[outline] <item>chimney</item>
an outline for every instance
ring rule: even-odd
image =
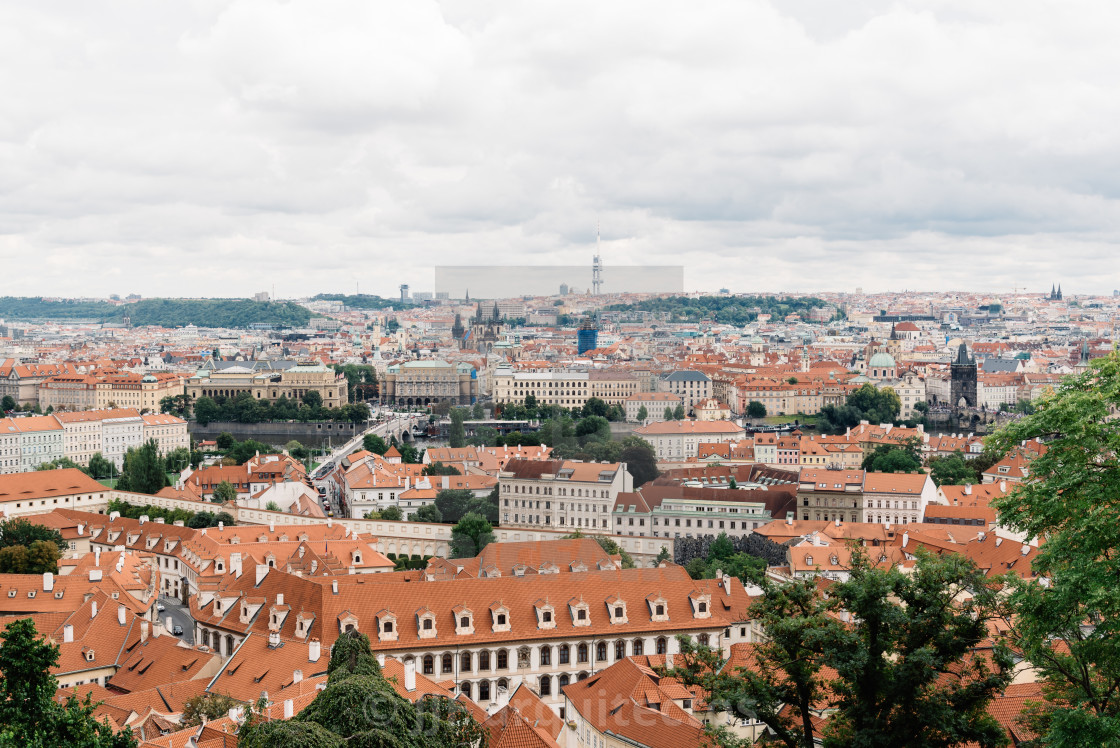
[[[841,520],[838,516],[834,521],[835,523],[835,527],[840,527],[841,525]]]
[[[377,653],[377,660],[380,667],[384,667],[385,663],[385,657],[384,653]]]
[[[292,719],[294,712],[294,704],[292,699],[286,699],[283,703],[283,719],[288,720]]]
[[[977,540],[981,542],[985,541],[986,537],[986,533],[984,532],[979,532],[977,536]]]
[[[53,573],[49,572],[45,572],[42,576],[43,592],[49,592],[53,591],[54,577]]]
[[[673,668],[674,658],[672,652],[667,652],[665,655],[665,666],[668,670]]]
[[[449,487],[449,476],[445,475],[441,476],[442,480],[442,488],[444,489],[448,489]]]
[[[792,526],[794,521],[794,517],[792,512],[787,512],[787,516],[786,521],[787,525]]]
[[[91,619],[96,618],[97,612],[97,601],[91,601]]]
[[[327,519],[327,527],[329,528],[333,526],[333,519],[329,517]]]
[[[98,546],[94,550],[94,566],[99,568],[100,562],[101,549]]]
[[[1005,480],[1001,480],[1000,483],[1000,491],[1002,492],[1006,492],[1007,488],[1007,481]]]
[[[312,638],[309,643],[308,656],[308,660],[313,663],[318,661],[321,655],[321,648],[320,641],[316,638]]]
[[[124,567],[123,560],[124,554],[122,553],[117,559],[115,566],[115,572],[119,573],[123,572],[123,565]]]
[[[84,523],[78,523],[77,528],[77,533],[80,537],[84,535],[84,530],[85,526]]]
[[[119,518],[120,517],[120,513],[118,511],[114,511],[110,513],[109,517],[109,521],[112,522]]]
[[[236,578],[240,578],[243,572],[242,557],[240,553],[231,553],[229,560],[229,571]]]
[[[906,548],[908,544],[909,536],[908,531],[904,531],[902,541],[901,547]]]
[[[276,597],[276,606],[284,606],[284,597],[283,593],[278,593]]]
[[[729,597],[731,594],[731,576],[724,574],[722,578],[723,585],[726,593]]]
[[[270,521],[269,528],[269,532],[274,532],[275,530],[274,523],[271,523]]]
[[[146,620],[142,620],[140,624],[140,637],[141,643],[146,642],[148,638],[149,632],[149,622]]]
[[[971,495],[972,493],[972,485],[970,484],[966,484],[964,488],[964,494],[967,495]]]
[[[127,607],[124,605],[118,605],[118,612],[117,616],[119,625],[125,625],[126,621],[127,611]]]
[[[303,670],[297,669],[293,671],[293,684],[301,682],[303,679]]]
[[[269,637],[268,643],[268,647],[273,649],[280,646],[280,637],[279,632],[270,632]]]
[[[1024,556],[1028,555],[1030,551],[1030,545],[1026,544],[1021,545],[1021,555]]]
[[[497,695],[497,709],[500,710],[509,704],[510,693],[508,688],[504,689],[499,689]]]
[[[149,521],[149,515],[144,514],[146,515],[140,515],[139,520],[138,520],[140,525],[142,525],[146,522]]]
[[[225,531],[224,530],[224,521],[219,521],[218,528],[219,532]]]
[[[406,690],[410,692],[416,690],[416,665],[414,657],[404,661],[404,682]]]
[[[331,586],[332,588],[332,593],[334,594],[338,594],[338,584],[337,580],[332,580]]]
[[[255,585],[259,585],[267,575],[270,567],[266,564],[257,564],[255,568],[256,569],[255,578]]]

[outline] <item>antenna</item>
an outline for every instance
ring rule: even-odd
[[[601,241],[599,223],[597,219],[596,240],[596,249],[593,261],[593,270],[592,285],[594,295],[600,295],[602,290],[602,264],[600,254]]]

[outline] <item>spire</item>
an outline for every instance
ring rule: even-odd
[[[1061,286],[1059,283],[1057,290],[1057,300],[1062,300],[1063,296],[1062,295],[1062,291]]]
[[[1052,282],[1052,288],[1050,296],[1051,301],[1052,300],[1056,299],[1056,287]]]

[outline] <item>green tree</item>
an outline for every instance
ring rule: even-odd
[[[22,545],[13,545],[0,548],[0,573],[7,574],[23,574],[28,573],[29,559],[29,552],[27,547]]]
[[[594,539],[609,555],[619,555],[622,567],[627,569],[636,568],[636,566],[631,555],[615,541],[610,537],[603,535],[594,535]]]
[[[686,683],[700,685],[710,693],[709,703],[737,717],[758,719],[767,726],[779,742],[791,748],[810,748],[820,739],[826,748],[912,746],[951,747],[973,742],[985,747],[1005,744],[1003,729],[987,711],[988,702],[1011,682],[1013,661],[1009,650],[999,642],[986,655],[981,646],[988,638],[988,626],[1003,613],[996,593],[982,572],[962,556],[937,557],[920,550],[913,575],[872,565],[861,553],[854,553],[850,580],[833,584],[826,599],[811,579],[776,586],[759,573],[752,581],[762,586],[765,594],[751,607],[752,618],[762,626],[766,638],[754,646],[748,667],[726,669],[719,653],[681,636],[682,664],[672,672]],[[829,702],[835,707],[822,736],[813,721],[814,712]],[[843,611],[851,615],[847,624],[839,617]],[[965,589],[975,596],[960,596]]]
[[[989,439],[988,447],[994,454],[1007,453],[1028,439],[1050,438],[1049,449],[1030,463],[1030,481],[1017,484],[1010,493],[993,501],[1001,523],[1030,537],[1045,538],[1032,562],[1032,576],[1013,582],[1011,600],[1016,615],[1013,633],[1015,644],[1038,671],[1044,687],[1045,702],[1036,709],[1032,722],[1046,746],[1120,745],[1120,595],[1116,595],[1120,570],[1120,435],[1114,415],[1120,404],[1120,357],[1115,353],[1093,361],[1085,372],[1065,379],[1055,395],[1036,401],[1036,412],[1004,427]]]
[[[422,455],[420,451],[415,448],[412,444],[406,442],[398,446],[398,450],[401,454],[401,461],[405,464],[419,464],[422,460]]]
[[[388,451],[389,446],[382,437],[374,433],[368,433],[363,438],[363,449],[378,455],[383,455]]]
[[[380,511],[380,518],[387,521],[400,521],[404,519],[403,513],[399,507],[395,506],[390,506]]]
[[[436,461],[426,466],[422,471],[422,475],[427,476],[444,476],[461,475],[459,469],[452,465],[444,465],[441,461]]]
[[[125,455],[121,475],[116,487],[120,490],[139,493],[154,494],[170,484],[166,474],[164,461],[159,452],[158,444],[153,438],[137,448],[129,448]]]
[[[449,447],[454,448],[461,448],[467,445],[463,423],[465,416],[464,410],[460,408],[452,408],[449,415],[451,420],[449,435]]]
[[[887,473],[919,472],[922,468],[922,461],[920,455],[920,442],[917,438],[913,438],[898,446],[888,445],[880,445],[864,457],[862,468],[867,471]]]
[[[483,408],[481,404],[476,402],[473,405],[471,409],[471,416],[472,420],[483,420],[485,416]]]
[[[235,438],[232,433],[224,431],[217,436],[215,441],[218,448],[223,450],[227,450],[233,447],[237,443]]]
[[[481,515],[472,512],[467,514],[452,528],[451,555],[456,558],[463,558],[476,556],[484,547],[495,540],[491,524]]]
[[[0,548],[19,545],[29,548],[37,541],[47,541],[54,544],[60,552],[67,548],[67,544],[58,530],[41,525],[35,524],[24,518],[0,519]]]
[[[670,421],[674,419],[674,409],[670,406],[666,406],[666,407],[663,413],[663,420]]]
[[[0,410],[6,412],[15,411],[17,404],[13,398],[9,395],[5,395],[0,402]]]
[[[655,560],[654,565],[657,566],[664,561],[671,561],[673,560],[671,552],[664,546],[662,546]]]
[[[265,506],[265,510],[277,512],[281,511],[281,507],[279,505],[276,501],[268,501]]]
[[[235,443],[227,452],[227,457],[231,458],[238,464],[244,464],[258,454],[269,454],[274,450],[268,445],[251,439]]]
[[[474,498],[473,492],[468,489],[442,489],[437,492],[434,505],[439,511],[443,521],[450,523],[457,523],[468,513],[471,502]]]
[[[952,456],[931,459],[929,465],[931,478],[936,486],[973,484],[978,482],[976,474],[959,449]]]
[[[215,503],[222,503],[236,501],[237,496],[237,492],[234,486],[227,480],[223,480],[215,487],[212,493],[211,501]]]
[[[611,436],[610,425],[606,418],[601,416],[593,415],[582,418],[576,425],[575,432],[577,437],[581,442],[585,442],[589,440],[605,441],[609,441]]]
[[[413,518],[415,521],[435,523],[440,523],[443,519],[441,512],[435,505],[424,505],[414,513]]]
[[[632,475],[635,488],[657,478],[660,474],[657,465],[656,453],[650,444],[637,436],[630,436],[622,441],[619,460],[626,463],[628,472]]]
[[[199,727],[206,720],[218,719],[227,715],[230,709],[245,706],[245,702],[236,699],[227,693],[216,693],[202,693],[189,699],[184,704],[182,720],[183,727]]]
[[[311,389],[307,391],[302,398],[303,403],[313,409],[318,409],[323,406],[322,395],[316,390]]]
[[[645,422],[649,416],[647,408],[645,405],[642,405],[637,412],[636,419],[638,423],[645,423]]]
[[[677,405],[673,410],[673,420],[683,420],[686,418],[686,414],[685,409],[683,403]]]
[[[591,416],[598,416],[606,419],[609,411],[609,406],[605,401],[597,397],[591,397],[585,403],[582,409],[582,417],[587,418]]]
[[[93,713],[96,705],[87,697],[81,700],[75,695],[68,696],[64,702],[54,699],[58,683],[50,671],[59,661],[59,646],[40,640],[31,618],[23,618],[8,623],[2,634],[3,643],[0,647],[0,746],[7,748],[23,747],[40,748],[63,746],[70,748],[134,748],[137,744],[129,727],[116,734],[106,719],[99,722]]]
[[[61,556],[60,550],[56,544],[47,540],[35,540],[28,549],[28,562],[27,573],[42,574],[47,572],[58,574],[58,562]]]
[[[762,402],[755,400],[753,400],[748,403],[746,411],[746,415],[750,418],[754,419],[765,418],[767,414],[767,410]]]
[[[219,420],[221,416],[221,409],[213,399],[203,395],[196,400],[194,408],[194,416],[196,421],[199,425],[204,427],[215,421]]]
[[[725,532],[721,532],[710,545],[708,551],[708,558],[711,560],[725,560],[731,558],[736,552],[735,546],[729,537]]]
[[[378,748],[427,748],[431,746],[485,746],[486,734],[464,706],[452,699],[425,696],[414,704],[398,695],[393,685],[386,680],[371,650],[368,636],[352,631],[340,635],[332,647],[326,687],[294,720],[263,721],[252,714],[237,736],[240,748],[339,748],[344,745]]]

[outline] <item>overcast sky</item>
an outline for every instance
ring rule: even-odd
[[[686,288],[737,290],[1047,289],[1057,280],[1068,294],[1120,289],[1120,48],[1115,38],[1120,6],[1113,0],[933,0],[913,3],[870,0],[608,0],[464,0],[110,1],[54,0],[0,4],[0,295],[245,295],[274,288],[280,298],[348,290],[395,295],[398,283],[429,291],[435,264],[590,264],[598,221],[607,264],[684,264]]]

